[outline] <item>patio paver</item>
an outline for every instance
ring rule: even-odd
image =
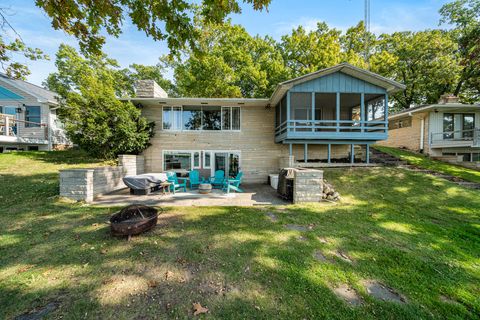
[[[274,205],[285,205],[289,203],[277,196],[276,190],[265,184],[242,184],[243,193],[231,193],[227,194],[220,190],[216,189],[208,194],[199,194],[197,190],[187,190],[187,192],[177,192],[176,194],[164,195],[160,192],[155,192],[148,195],[130,195],[127,188],[115,191],[111,193],[100,196],[94,200],[93,204],[104,206],[123,206],[135,203],[154,206],[251,206]]]

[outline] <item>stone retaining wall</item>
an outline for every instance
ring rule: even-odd
[[[322,200],[323,186],[323,170],[307,169],[298,168],[294,170],[294,182],[293,199],[293,203],[314,202],[319,202]]]
[[[144,160],[143,156],[127,155],[120,155],[118,159],[119,166],[110,166],[82,169],[68,169],[60,171],[60,196],[69,198],[75,200],[90,202],[97,196],[103,194],[126,187],[123,182],[122,178],[127,175],[134,175],[144,173]]]

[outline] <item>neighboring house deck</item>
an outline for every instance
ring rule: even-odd
[[[327,165],[334,163],[350,164],[369,161],[367,150],[370,145],[388,137],[388,94],[405,89],[404,85],[344,63],[339,65],[284,82],[279,84],[271,97],[263,99],[193,98],[169,98],[164,91],[151,81],[140,81],[136,97],[126,98],[141,108],[143,115],[156,123],[155,134],[151,141],[151,146],[144,152],[147,172],[199,169],[202,175],[209,175],[219,168],[232,176],[241,168],[245,175],[245,180],[251,182],[264,182],[270,173],[278,173],[279,167]]]
[[[480,161],[480,105],[461,104],[455,97],[446,96],[441,99],[438,104],[424,105],[408,109],[390,116],[389,121],[390,130],[389,139],[380,143],[387,146],[402,147],[415,151],[422,152],[435,157],[458,158],[458,161],[473,162]]]
[[[51,150],[70,145],[70,141],[66,137],[62,125],[56,115],[56,111],[58,103],[54,93],[45,89],[24,81],[11,79],[0,73],[0,152],[12,150]]]

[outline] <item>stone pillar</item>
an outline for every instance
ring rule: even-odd
[[[124,175],[135,175],[139,174],[144,173],[144,157],[142,156],[130,155],[119,155],[118,158],[118,165],[123,167],[124,169]]]
[[[93,201],[94,196],[93,187],[93,183],[94,169],[67,169],[60,171],[60,196],[69,198],[75,200],[82,200],[88,202]]]
[[[322,200],[323,186],[323,170],[307,169],[296,169],[294,172],[294,182],[293,199],[293,203],[315,202],[319,202]]]
[[[294,168],[295,164],[295,159],[293,155],[292,156],[288,156],[280,157],[279,160],[279,167],[280,169],[287,168]]]

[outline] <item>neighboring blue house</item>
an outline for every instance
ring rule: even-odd
[[[0,74],[0,153],[9,151],[20,150],[51,150],[64,148],[72,144],[66,137],[62,124],[57,117],[56,112],[58,104],[55,93],[25,81],[12,79],[3,74]]]

